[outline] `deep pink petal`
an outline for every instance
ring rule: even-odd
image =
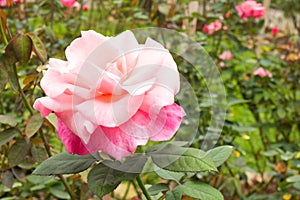
[[[86,146],[77,135],[72,132],[60,119],[59,117],[58,119],[58,133],[59,137],[63,143],[69,153],[74,154],[84,155],[85,154],[91,154],[96,152],[99,150],[94,146],[89,146],[87,149]]]

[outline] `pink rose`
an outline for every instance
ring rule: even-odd
[[[220,59],[225,60],[231,60],[233,57],[230,51],[228,50],[226,51],[225,51],[221,54],[219,56]]]
[[[74,7],[78,7],[80,4],[75,0],[60,0],[63,5],[67,7],[73,8]]]
[[[69,153],[86,154],[102,151],[117,159],[121,159],[134,153],[138,145],[145,145],[148,140],[157,141],[170,140],[178,129],[185,114],[183,109],[174,102],[174,96],[179,90],[180,83],[177,66],[168,50],[158,43],[150,38],[142,45],[137,42],[132,32],[127,31],[115,37],[109,38],[92,31],[83,31],[81,37],[74,40],[66,50],[67,61],[51,58],[49,62],[48,70],[43,72],[44,76],[41,81],[41,86],[47,96],[36,100],[33,107],[40,111],[44,118],[53,111],[58,119],[58,134]]]
[[[202,30],[204,33],[207,33],[211,35],[216,31],[221,30],[222,28],[222,24],[220,20],[217,20],[209,24],[204,26]]]
[[[88,5],[83,5],[82,9],[85,11],[87,11],[89,9]]]
[[[269,76],[267,77],[272,78],[272,76],[271,72],[268,71],[261,67],[257,69],[253,72],[253,75],[258,76],[260,76],[262,78],[266,76]]]
[[[226,66],[226,65],[222,60],[219,64],[221,68],[225,68]]]
[[[228,11],[225,15],[225,18],[229,18],[230,17],[230,13]]]
[[[274,36],[276,36],[278,32],[278,28],[277,27],[273,27],[271,31],[271,34]]]
[[[257,3],[256,1],[252,0],[246,0],[241,4],[235,7],[237,11],[241,16],[242,19],[253,17],[254,18],[262,18],[265,14],[265,9],[262,5],[261,3]]]

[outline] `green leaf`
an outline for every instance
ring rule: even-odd
[[[229,106],[237,105],[238,104],[242,104],[250,102],[250,100],[240,99],[234,99],[230,100],[227,104]]]
[[[300,182],[300,175],[293,175],[295,176],[291,176],[286,179],[287,182]]]
[[[28,124],[27,124],[25,129],[25,133],[28,138],[30,138],[39,130],[42,125],[44,121],[44,120],[41,115],[40,113],[37,113],[32,116],[31,117],[28,122]]]
[[[187,181],[182,185],[178,186],[182,192],[191,197],[196,198],[202,200],[223,200],[224,198],[220,191],[207,184],[199,182],[193,181]]]
[[[11,56],[15,57],[13,58],[8,58],[12,63],[10,64],[12,64],[16,61],[20,62],[21,65],[26,65],[28,62],[30,58],[32,49],[32,44],[31,40],[28,36],[21,34],[19,34],[16,36],[10,41],[5,50],[6,56],[6,57]]]
[[[0,93],[2,92],[6,85],[8,81],[8,75],[7,71],[3,68],[4,67],[0,65]]]
[[[15,128],[10,128],[8,129],[7,129],[0,133],[0,146],[2,146],[2,145],[7,143],[8,142],[18,134],[18,130]]]
[[[27,33],[26,35],[30,38],[32,42],[33,50],[39,59],[44,65],[47,60],[47,53],[44,45],[38,36],[33,33]]]
[[[150,154],[153,161],[158,167],[168,170],[178,172],[199,172],[208,171],[210,170],[217,171],[217,169],[214,165],[214,163],[208,156],[204,157],[204,152],[200,150],[192,148],[186,148],[175,145],[169,143],[162,148],[154,152],[151,152]]]
[[[164,199],[169,200],[181,200],[182,198],[182,191],[178,188],[180,187],[176,187],[174,190],[170,191],[169,190],[166,194],[166,198]]]
[[[9,188],[12,188],[14,182],[14,178],[12,172],[10,171],[4,171],[6,172],[2,173],[1,180],[2,178],[2,184]]]
[[[149,194],[152,196],[154,196],[160,193],[160,192],[169,190],[169,188],[167,184],[162,183],[158,183],[158,184],[153,185],[149,188],[148,189]]]
[[[38,163],[42,162],[48,158],[48,157],[47,153],[45,149],[40,147],[32,146],[31,151],[31,153],[35,161],[40,162]]]
[[[56,186],[51,186],[49,189],[50,193],[56,197],[60,199],[70,199],[70,195],[66,192],[65,192],[63,187],[59,187],[60,185]]]
[[[106,194],[112,191],[124,180],[133,180],[139,174],[137,173],[129,173],[121,171],[119,171],[106,165],[102,163],[97,164],[99,165],[94,166],[88,175],[88,183],[89,187],[93,193],[94,193],[100,198]]]
[[[233,148],[232,146],[219,146],[221,147],[217,147],[208,151],[206,154],[208,156],[212,159],[216,167],[218,167],[224,163],[230,156],[232,154]]]
[[[131,173],[141,173],[149,157],[141,154],[138,155],[134,155],[130,157],[127,157],[124,162],[116,161],[104,160],[103,163],[104,164],[111,168],[112,168],[116,170]]]
[[[3,124],[7,124],[14,127],[15,126],[17,125],[17,121],[15,117],[13,117],[5,115],[0,115],[0,123]]]
[[[65,152],[58,154],[51,157],[44,161],[34,170],[32,174],[37,175],[46,175],[67,174],[71,174],[80,172],[85,170],[89,167],[96,161],[95,157],[92,155],[78,155],[70,154],[66,152]]]
[[[8,163],[10,167],[13,167],[21,163],[25,158],[28,152],[30,147],[28,143],[23,139],[21,139],[16,141],[9,150],[8,155]]]
[[[179,183],[180,179],[185,175],[183,172],[174,172],[159,168],[158,167],[156,171],[156,168],[154,172],[159,176],[164,179],[169,180],[173,180]]]

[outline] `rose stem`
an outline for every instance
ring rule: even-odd
[[[141,189],[147,200],[152,200],[150,196],[143,183],[140,176],[137,176],[136,181],[137,179],[138,184]]]

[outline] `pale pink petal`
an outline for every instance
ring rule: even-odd
[[[74,108],[73,97],[73,96],[62,94],[57,98],[53,98],[45,97],[38,98],[34,104],[34,109],[36,109],[42,112],[43,112],[43,116],[46,116],[49,111],[50,110],[56,112],[63,112],[67,110],[71,110]]]
[[[82,31],[81,33],[81,37],[74,40],[66,49],[66,57],[68,61],[75,62],[81,62],[87,59],[91,52],[93,52],[95,49],[97,47],[107,40],[108,38],[94,31],[90,30],[88,31]],[[99,55],[97,56],[101,56],[103,55]]]
[[[140,109],[147,113],[153,113],[157,114],[163,106],[170,105],[174,103],[174,91],[170,90],[170,88],[166,88],[166,86],[162,85],[154,85],[150,90],[145,93],[144,99]]]
[[[87,119],[96,124],[108,127],[114,127],[119,125],[125,122],[131,118],[137,111],[141,105],[143,100],[143,95],[136,96],[132,96],[128,94],[125,94],[120,96],[104,95],[97,96],[93,99],[87,100],[81,104],[78,104],[75,109],[82,113]]]
[[[43,105],[42,101],[40,100],[43,98],[49,98],[47,97],[42,97],[42,98],[36,99],[36,100],[33,105],[33,107],[34,109],[39,111],[41,113],[42,117],[45,117],[49,115],[52,111],[52,110]]]

